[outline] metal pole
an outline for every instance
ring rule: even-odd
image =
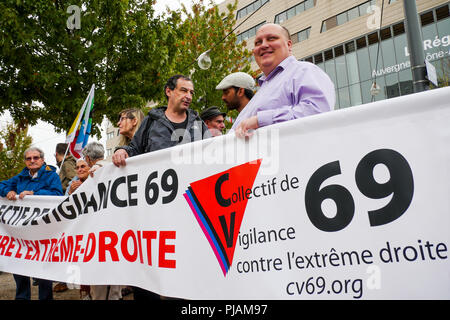
[[[407,0],[403,0],[405,16],[405,25],[410,56],[411,67],[413,80],[413,87],[415,93],[424,91],[428,89],[428,81],[426,78],[427,72],[426,72],[424,48],[423,47],[423,42],[417,9],[416,5],[416,1]]]

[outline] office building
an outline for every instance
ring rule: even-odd
[[[384,0],[384,6],[381,0],[239,0],[238,5],[236,26],[242,23],[235,31],[238,41],[246,41],[249,48],[253,48],[253,41],[258,27],[265,23],[277,23],[285,27],[290,31],[293,44],[293,54],[297,59],[315,63],[327,73],[335,84],[336,92],[336,109],[352,106],[413,93],[412,76],[406,35],[402,0]],[[450,28],[449,1],[435,0],[416,0],[420,21],[426,59],[434,65],[441,85],[447,85],[450,72]],[[370,88],[375,80],[380,89],[377,95],[371,96]],[[227,5],[235,0],[227,0],[219,4],[219,10],[224,11]],[[254,69],[259,68],[253,60],[252,65]],[[380,29],[380,16],[382,24]]]

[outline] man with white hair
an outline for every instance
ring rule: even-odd
[[[33,195],[39,195],[43,196],[54,195],[58,196],[63,194],[61,182],[55,167],[46,164],[43,151],[39,148],[35,147],[30,147],[24,153],[24,158],[26,167],[17,175],[7,180],[0,181],[0,196],[12,201],[17,201],[17,198],[22,199],[25,197]],[[15,300],[31,300],[31,294],[30,277],[22,275],[13,274],[16,284],[16,291]],[[36,279],[38,284],[38,296],[39,300],[53,300],[52,285],[52,280]]]

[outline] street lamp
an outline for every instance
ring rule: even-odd
[[[210,53],[215,47],[221,43],[239,27],[251,17],[269,1],[265,1],[261,6],[254,11],[246,18],[234,28],[226,35],[219,41],[216,43],[209,49],[198,56],[199,57],[184,69],[183,68],[183,72],[187,69],[191,67],[197,61],[197,65],[203,70],[205,70],[209,69],[212,64],[211,58],[210,57]]]
[[[426,76],[425,54],[424,53],[422,36],[417,12],[416,1],[407,0],[403,0],[405,16],[405,29],[407,37],[410,54],[411,67],[413,80],[413,87],[415,93],[427,90],[428,81],[425,76]]]

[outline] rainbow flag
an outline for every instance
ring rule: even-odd
[[[89,137],[91,132],[92,122],[92,114],[94,103],[94,99],[95,85],[93,84],[91,88],[88,96],[84,102],[81,109],[78,114],[69,131],[66,138],[66,141],[69,145],[69,149],[71,153],[76,159],[81,158],[82,154],[81,153],[82,150],[88,142]]]

